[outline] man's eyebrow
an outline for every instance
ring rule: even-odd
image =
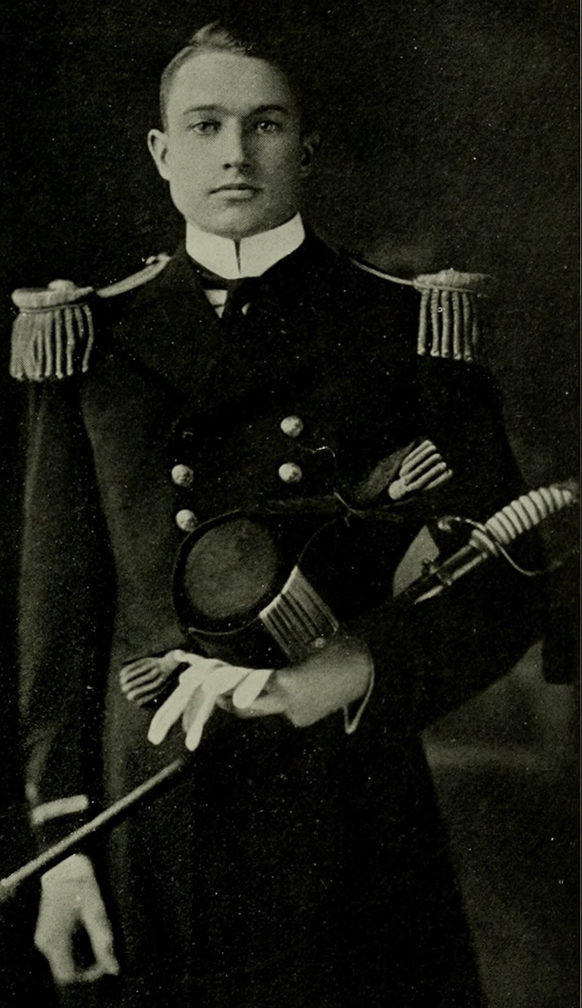
[[[246,116],[252,116],[269,112],[277,111],[289,115],[293,111],[289,108],[280,104],[265,104],[250,110]],[[182,115],[186,116],[193,113],[212,112],[229,112],[225,107],[215,104],[206,104],[204,105],[189,107],[183,111]]]
[[[277,104],[269,104],[260,106],[253,110],[250,114],[253,115],[257,114],[261,114],[272,111],[278,111],[286,114],[290,114],[291,110],[287,107],[283,105]]]
[[[187,115],[192,113],[196,113],[218,111],[223,111],[220,106],[213,104],[208,104],[206,105],[195,106],[193,107],[189,107],[183,111],[182,115]]]

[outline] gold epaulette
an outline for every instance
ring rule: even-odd
[[[477,305],[478,299],[486,296],[492,279],[489,275],[480,273],[464,273],[448,269],[435,274],[425,274],[414,278],[413,285],[421,294],[421,300],[417,351],[419,355],[470,361],[477,359],[482,333],[482,324]]]
[[[143,269],[120,281],[99,290],[89,287],[78,287],[71,281],[56,279],[45,288],[24,288],[13,291],[12,300],[20,311],[13,324],[10,374],[18,380],[40,381],[51,378],[62,378],[87,371],[95,336],[91,301],[96,298],[110,298],[130,291],[150,281],[165,267],[170,257],[166,254],[149,257]]]
[[[483,273],[466,273],[449,269],[433,274],[418,275],[413,281],[391,275],[354,257],[353,262],[361,269],[385,280],[414,287],[421,295],[417,351],[418,355],[469,361],[477,359],[482,335],[481,314],[478,310],[477,300],[488,296],[493,277]]]

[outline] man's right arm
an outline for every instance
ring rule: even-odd
[[[27,763],[27,784],[40,845],[51,844],[83,821],[92,805],[99,802],[100,754],[97,747],[108,658],[112,604],[114,593],[108,545],[93,472],[91,452],[80,414],[76,379],[32,386],[24,523],[20,603],[21,695]],[[49,960],[57,983],[89,978],[113,971],[111,931],[90,861],[80,856],[63,863],[44,877],[36,943]],[[81,926],[88,931],[96,962],[91,971],[79,971],[72,956],[72,934]]]

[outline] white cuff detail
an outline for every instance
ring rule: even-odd
[[[344,726],[345,733],[349,735],[353,734],[357,730],[364,712],[372,694],[375,682],[375,671],[374,662],[371,656],[369,657],[370,675],[368,686],[363,698],[354,716],[350,720],[349,710],[347,706],[343,708]]]
[[[75,795],[42,804],[34,808],[31,813],[31,822],[33,826],[38,826],[48,821],[62,816],[69,815],[86,811],[89,806],[89,800],[87,795]]]

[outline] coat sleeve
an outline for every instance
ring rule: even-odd
[[[377,715],[390,729],[403,734],[417,732],[511,670],[530,645],[543,636],[546,606],[544,578],[529,578],[517,573],[504,559],[496,559],[469,574],[439,596],[413,606],[401,607],[391,599],[349,624],[350,631],[366,640],[372,652],[377,673],[375,695],[370,705],[370,716]],[[526,490],[506,438],[499,394],[489,374],[480,367],[424,362],[421,367],[419,392],[426,428],[452,465],[455,476],[435,498],[435,517],[451,513],[483,522]],[[511,552],[523,567],[537,570],[543,563],[537,537],[531,533],[513,545]]]
[[[20,595],[20,619],[21,696],[27,760],[27,788],[34,807],[33,820],[41,826],[41,837],[50,843],[77,824],[90,803],[98,799],[99,755],[96,744],[105,690],[114,596],[114,583],[108,543],[92,466],[92,454],[79,410],[77,382],[47,382],[32,388]]]

